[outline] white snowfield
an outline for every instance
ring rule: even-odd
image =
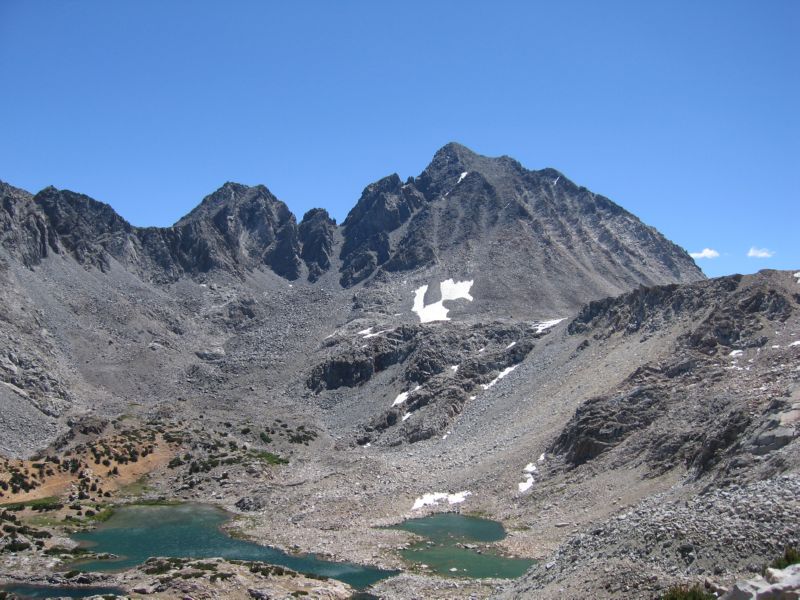
[[[497,375],[497,377],[487,384],[481,384],[481,387],[485,390],[489,389],[514,370],[518,366],[516,365],[506,368]]]
[[[729,353],[729,356],[733,357],[737,357],[742,355],[743,354],[743,350],[734,350]]]
[[[796,341],[795,341],[789,344],[789,347],[793,347],[800,346],[800,340]]]
[[[426,506],[433,506],[438,505],[439,502],[446,500],[450,505],[463,503],[468,496],[473,494],[469,491],[463,491],[451,494],[438,492],[424,494],[423,496],[416,499],[412,507],[412,510],[418,510]]]
[[[434,321],[449,320],[448,313],[449,309],[444,306],[444,302],[450,300],[465,299],[473,302],[473,298],[469,293],[474,280],[461,281],[457,282],[451,279],[440,282],[441,299],[437,302],[425,306],[424,299],[425,295],[428,289],[428,285],[422,286],[415,291],[414,301],[412,310],[419,316],[420,322],[425,323]]]
[[[795,272],[793,276],[797,279],[798,284],[800,284],[800,272]]]
[[[469,173],[468,171],[466,172],[462,172],[459,177],[458,181],[456,183],[457,186]]]

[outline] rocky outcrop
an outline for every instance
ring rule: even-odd
[[[782,569],[767,568],[764,575],[753,579],[737,583],[727,592],[721,596],[721,600],[795,600],[800,599],[800,564],[795,564]]]
[[[411,218],[412,214],[424,204],[425,199],[411,183],[404,185],[395,173],[365,188],[360,198],[343,223],[344,241],[341,251],[341,284],[346,287],[353,285],[372,275],[378,267],[389,260],[391,248],[390,235]]]
[[[307,380],[307,386],[318,394],[343,387],[361,387],[383,372],[393,368],[399,387],[394,386],[383,407],[362,419],[356,439],[360,445],[379,441],[387,445],[418,442],[442,434],[461,412],[468,401],[509,373],[530,353],[537,339],[547,334],[534,324],[513,325],[497,323],[471,325],[444,323],[435,326],[402,326],[375,334],[361,332],[350,338],[344,337],[330,341],[326,359],[313,368]]]
[[[750,400],[746,384],[734,388],[726,371],[747,373],[751,367],[739,366],[738,360],[747,351],[761,352],[767,341],[766,332],[777,328],[800,311],[800,302],[770,273],[766,272],[752,277],[732,276],[689,285],[642,288],[624,295],[588,304],[568,326],[568,334],[601,340],[637,335],[644,341],[655,332],[671,327],[683,332],[675,338],[670,360],[650,362],[632,372],[613,394],[592,397],[583,403],[549,449],[574,469],[614,449],[619,449],[611,464],[621,464],[643,456],[656,474],[680,464],[697,478],[718,470],[738,469],[789,444],[798,434],[793,425],[793,396],[785,392],[758,407]],[[633,435],[635,443],[625,443]]]
[[[299,226],[299,241],[302,248],[300,256],[307,266],[309,281],[313,282],[330,269],[336,230],[336,222],[329,216],[327,211],[323,209],[312,209],[305,214]]]

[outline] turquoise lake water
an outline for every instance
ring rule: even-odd
[[[528,559],[505,557],[491,547],[491,543],[501,540],[507,536],[502,524],[494,521],[452,513],[443,513],[417,519],[407,520],[394,527],[425,537],[429,541],[415,543],[409,548],[400,552],[403,557],[412,562],[426,565],[430,571],[447,576],[479,578],[497,578],[512,579],[521,576],[535,561]],[[466,544],[480,546],[476,548],[465,548]]]
[[[350,563],[326,561],[311,555],[291,555],[279,550],[228,536],[219,527],[231,517],[228,513],[211,506],[190,504],[166,506],[126,506],[117,510],[110,519],[93,530],[74,534],[72,538],[98,553],[113,553],[121,558],[113,560],[96,560],[77,563],[72,567],[84,571],[120,570],[140,564],[151,556],[198,558],[220,557],[229,559],[258,561],[283,566],[302,573],[319,575],[337,579],[360,589],[398,573]]]

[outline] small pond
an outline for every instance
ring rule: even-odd
[[[422,565],[426,565],[432,571],[441,575],[476,578],[501,578],[510,579],[520,577],[535,561],[528,559],[505,557],[495,550],[490,544],[507,537],[502,524],[494,521],[452,513],[430,515],[423,518],[407,520],[393,528],[411,532],[429,540],[413,544],[410,548],[401,551],[402,556],[407,560]]]
[[[85,598],[98,595],[106,595],[113,596],[126,594],[126,592],[120,588],[110,587],[85,587],[53,586],[18,583],[20,584],[12,584],[0,585],[0,591],[7,592],[13,594],[17,597],[26,600],[52,598]]]
[[[192,504],[166,506],[126,506],[117,510],[110,519],[93,530],[74,534],[73,538],[96,553],[109,553],[117,555],[119,559],[83,561],[72,566],[84,571],[120,570],[140,564],[151,556],[198,558],[222,557],[227,559],[256,561],[283,566],[302,573],[324,576],[340,580],[356,588],[365,587],[398,573],[350,563],[320,560],[313,555],[291,555],[279,550],[228,536],[219,527],[231,517],[228,513],[212,506]]]

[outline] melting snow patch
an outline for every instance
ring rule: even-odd
[[[373,328],[371,327],[368,328],[357,332],[358,335],[363,335],[361,336],[367,335],[371,333]]]
[[[483,353],[486,349],[487,348],[483,347],[478,350],[479,353]]]
[[[523,472],[528,473],[532,473],[536,471],[536,467],[533,463],[529,463],[524,467]]]
[[[547,321],[537,322],[531,323],[536,329],[537,334],[541,333],[546,330],[553,327],[565,319],[561,318],[559,319],[555,319]]]
[[[467,496],[470,496],[472,493],[468,491],[462,491],[452,494],[438,492],[425,494],[421,497],[417,498],[412,506],[412,510],[417,510],[426,506],[433,506],[438,505],[439,502],[446,500],[450,505],[464,502]]]
[[[482,389],[487,390],[495,385],[499,381],[509,374],[515,369],[517,365],[506,368],[497,375],[497,377],[487,384],[482,384]]]
[[[538,459],[539,464],[540,463],[542,463],[545,461],[546,455],[545,453],[542,453]]]
[[[800,346],[800,340],[796,341],[795,341],[789,344],[789,348],[790,347]]]
[[[793,276],[797,279],[798,284],[800,284],[800,272],[795,272]]]
[[[415,291],[415,296],[412,310],[418,315],[421,323],[443,320],[449,320],[447,314],[450,309],[444,308],[443,302],[450,300],[465,299],[469,301],[473,301],[473,297],[468,293],[474,280],[456,282],[452,279],[448,279],[440,283],[441,299],[437,302],[427,305],[424,304],[424,298],[429,286],[427,285],[422,286]]]
[[[450,366],[450,368],[455,374],[458,370],[459,366],[457,365],[452,365],[454,366]]]
[[[513,348],[516,344],[516,341],[512,342],[506,347],[506,350]]]
[[[457,185],[467,176],[469,172],[462,172],[459,177],[458,181],[456,182],[456,186]]]
[[[771,348],[774,349],[778,349],[782,346],[778,345],[772,345]]]
[[[475,400],[476,398],[476,396],[474,395],[470,396],[469,397],[470,400]]]
[[[734,350],[729,353],[730,358],[731,357],[737,357],[742,355],[743,354],[743,350]]]
[[[402,421],[405,421],[411,417],[411,413],[408,413],[408,412],[404,414],[402,418]]]
[[[525,481],[518,483],[518,489],[520,493],[524,492],[530,489],[534,483],[534,479],[532,475],[528,474],[527,473]]]

